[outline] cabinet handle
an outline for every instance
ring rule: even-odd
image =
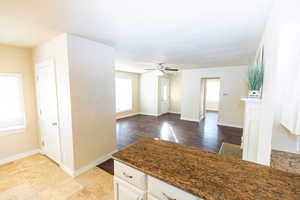
[[[172,198],[168,196],[168,195],[163,192],[162,191],[162,195],[168,199],[166,200],[176,200],[176,198]]]
[[[134,177],[130,175],[129,175],[124,172],[123,171],[123,175],[128,178],[132,179]]]

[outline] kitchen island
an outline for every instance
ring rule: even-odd
[[[147,138],[112,155],[115,162],[115,196],[116,200],[125,200],[129,199],[136,200],[199,200],[203,199],[208,200],[233,200],[237,199],[248,200],[269,200],[273,199],[300,200],[300,175],[286,172],[250,162],[219,155],[215,153],[204,151],[200,149],[152,138]]]

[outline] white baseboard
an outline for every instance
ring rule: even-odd
[[[30,156],[40,153],[40,149],[36,149],[31,151],[30,151],[14,155],[15,156],[11,156],[3,159],[0,159],[0,165],[6,164],[20,159]]]
[[[219,110],[211,109],[206,109],[206,111],[211,112],[219,112]]]
[[[116,118],[116,119],[120,119],[134,116],[141,114],[139,113],[132,113],[130,114],[125,115],[117,117]]]
[[[139,113],[142,115],[155,116],[155,117],[159,116],[159,114],[147,113]]]
[[[59,164],[60,168],[61,168],[68,174],[73,177],[75,177],[75,170],[73,169],[71,169],[66,166],[62,163]]]
[[[106,155],[101,157],[87,165],[78,169],[71,169],[66,166],[62,164],[60,164],[60,167],[67,173],[71,176],[74,177],[78,176],[83,173],[89,170],[106,161],[111,158],[112,154],[113,154],[119,150],[115,150]]]
[[[117,117],[116,116],[117,121],[119,119],[135,116],[141,114],[141,115],[156,116],[156,117],[162,115],[162,114],[147,113],[139,112],[135,112],[137,113],[133,113]],[[168,111],[168,113],[177,114],[181,114],[180,112]],[[164,112],[163,114],[165,114]]]
[[[170,111],[168,111],[168,113],[177,114],[182,114],[180,112]]]
[[[115,150],[106,155],[101,157],[87,165],[76,170],[74,175],[77,176],[89,170],[106,161],[112,157],[112,154],[116,153],[119,150]]]
[[[231,123],[218,122],[218,125],[223,126],[231,127],[236,128],[243,128],[243,126]]]
[[[180,120],[190,121],[195,122],[199,122],[199,120],[198,119],[194,119],[190,118],[181,117]]]

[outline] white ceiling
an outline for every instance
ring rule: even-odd
[[[271,5],[273,0],[149,0],[0,0],[0,42],[13,45],[33,47],[63,32],[71,33],[114,46],[116,50],[116,69],[141,72],[143,68],[148,68],[158,62],[164,62],[183,69],[201,67],[237,65],[248,63],[250,57],[258,46]]]

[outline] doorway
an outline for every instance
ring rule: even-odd
[[[161,115],[169,112],[170,100],[170,82],[168,78],[167,78],[161,77],[163,78],[160,78],[160,110],[159,114]]]
[[[55,66],[53,61],[48,61],[37,65],[38,71],[37,83],[38,95],[39,111],[40,123],[40,127],[42,135],[42,145],[43,153],[53,160],[59,164],[61,161],[61,154],[60,137],[58,119],[58,112],[57,107],[58,109],[57,94],[56,85]]]
[[[221,82],[220,78],[203,78],[201,79],[201,83],[200,108],[201,106],[200,113],[200,120],[204,119],[207,115],[208,114],[214,116],[218,116],[220,99],[220,86]]]

